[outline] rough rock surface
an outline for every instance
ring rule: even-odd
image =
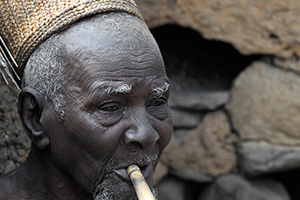
[[[300,56],[300,12],[300,2],[292,0],[221,0],[223,1],[215,0],[206,1],[204,0],[136,0],[137,4],[141,7],[142,12],[147,22],[150,27],[157,27],[169,23],[173,23],[192,28],[200,32],[207,38],[220,40],[231,43],[241,52],[245,54],[271,54],[280,57],[288,58],[295,54]]]
[[[203,114],[202,114],[198,112],[191,112],[183,110],[175,109],[171,109],[171,112],[173,124],[174,128],[192,128],[196,127],[199,123],[201,119]]]
[[[29,139],[26,134],[23,130],[22,126],[17,114],[17,96],[18,92],[13,85],[6,86],[1,77],[0,76],[0,92],[1,96],[0,101],[0,174],[5,173],[14,169],[18,166],[24,161],[27,156],[30,147],[30,143]]]
[[[272,172],[276,172],[291,169],[300,168],[300,147],[293,147],[277,146],[273,145],[263,142],[244,142],[239,145],[239,153],[240,157],[239,161],[241,170],[245,173],[252,176],[256,175],[267,174]]]
[[[209,110],[213,110],[219,107],[225,103],[229,98],[229,92],[227,91],[197,91],[199,92],[191,93],[187,93],[185,92],[172,94],[170,98],[170,105],[171,107],[175,107],[183,109],[199,111],[208,109]]]
[[[164,152],[161,161],[175,171],[172,172],[186,179],[202,182],[203,181],[210,181],[212,176],[214,176],[229,172],[235,168],[236,164],[236,157],[233,145],[233,142],[227,118],[221,110],[216,112],[210,113],[205,116],[202,123],[199,124],[197,128],[189,132],[181,131],[176,132],[171,142]]]
[[[158,186],[158,192],[159,190],[158,196],[159,194],[158,199],[161,200],[185,200],[184,197],[184,191],[185,187],[184,182],[173,178],[165,178]]]
[[[274,57],[274,62],[276,66],[282,67],[283,69],[292,70],[299,73],[300,71],[300,58],[296,56],[293,56],[293,57],[289,59],[275,58]]]
[[[241,140],[261,141],[265,141],[269,143],[284,146],[296,146],[300,144],[300,111],[299,107],[300,103],[300,76],[294,73],[283,70],[262,62],[256,62],[245,70],[236,80],[233,87],[231,100],[227,107],[232,118],[234,128],[239,134]]]
[[[250,181],[243,178],[239,176],[230,174],[219,178],[210,186],[203,192],[199,199],[200,200],[290,200],[290,198],[282,184],[281,183],[270,180],[263,179],[259,180],[254,180]]]
[[[159,162],[156,168],[154,175],[154,185],[157,185],[168,173],[168,167],[162,163],[160,162]]]
[[[180,109],[184,109],[190,111],[194,111],[213,110],[221,106],[226,103],[229,99],[229,90],[221,90],[214,88],[209,88],[193,79],[185,78],[185,80],[180,80],[177,78],[171,78],[171,90],[172,92],[169,99],[169,103],[170,107]],[[217,87],[216,85],[212,87]],[[209,84],[212,85],[212,83]]]

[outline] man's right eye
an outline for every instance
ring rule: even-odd
[[[117,123],[121,120],[124,115],[124,111],[126,108],[126,106],[121,102],[117,100],[108,100],[100,102],[96,108],[94,108],[92,112],[93,114],[92,116],[103,126],[111,126]]]
[[[119,110],[120,109],[120,105],[119,105],[115,103],[106,103],[101,105],[100,105],[98,109],[101,111],[108,112],[114,112]]]

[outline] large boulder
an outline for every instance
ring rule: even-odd
[[[293,147],[272,145],[268,143],[262,142],[242,142],[238,147],[240,157],[239,162],[241,171],[249,175],[254,176],[264,174],[292,169],[300,167],[300,147]]]
[[[223,1],[215,0],[206,1],[204,0],[135,0],[140,7],[148,25],[152,28],[166,24],[177,24],[194,29],[201,33],[205,37],[209,39],[215,39],[224,41],[233,44],[241,53],[248,54],[271,54],[280,57],[289,58],[294,54],[300,56],[300,12],[300,2],[292,0],[262,0],[221,0]]]
[[[241,159],[239,159],[242,171],[253,175],[285,170],[300,167],[299,145],[300,143],[300,111],[299,107],[300,103],[300,76],[295,73],[283,70],[274,66],[261,62],[256,62],[242,73],[235,81],[233,87],[231,100],[227,107],[233,122],[233,126],[240,138],[239,153]]]
[[[278,182],[271,180],[264,179],[256,180],[248,180],[237,175],[228,174],[219,178],[203,192],[199,199],[200,200],[291,200],[286,190],[282,184]]]
[[[294,73],[288,71],[284,71],[280,69],[263,62],[256,62],[242,73],[236,80],[233,86],[231,100],[228,105],[227,108],[231,116],[234,128],[238,133],[242,141],[265,141],[271,144],[283,145],[292,147],[295,146],[300,145],[300,111],[299,107],[300,103],[300,76]]]

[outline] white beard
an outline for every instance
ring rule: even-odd
[[[121,197],[115,197],[115,196],[111,190],[108,188],[110,188],[109,186],[110,184],[106,182],[104,182],[99,185],[98,185],[96,189],[93,193],[93,200],[127,200],[138,200],[137,196],[136,195],[132,196],[128,199],[128,198],[125,199]],[[158,191],[155,187],[152,191],[153,194],[156,200],[158,199]]]
[[[96,186],[94,191],[93,194],[93,199],[96,200],[138,200],[136,194],[128,198],[129,197],[120,196],[116,197],[116,193],[115,195],[113,191],[114,186],[112,182],[104,178],[102,182],[98,185]],[[157,149],[157,153],[153,156],[143,155],[138,156],[140,157],[135,157],[135,160],[132,160],[133,163],[141,163],[146,161],[148,163],[157,163],[159,158],[159,153]],[[106,167],[106,171],[113,171],[114,167],[112,167],[117,165],[116,163],[120,162],[121,161],[110,160],[107,165]],[[152,192],[156,200],[157,198],[158,200],[158,193],[157,189],[153,189]]]

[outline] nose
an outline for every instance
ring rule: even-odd
[[[153,126],[145,110],[144,112],[140,110],[141,111],[135,112],[132,117],[131,115],[130,122],[130,128],[125,132],[124,137],[125,143],[128,145],[132,145],[137,146],[143,149],[145,149],[153,147],[157,141],[158,141],[160,136]]]

